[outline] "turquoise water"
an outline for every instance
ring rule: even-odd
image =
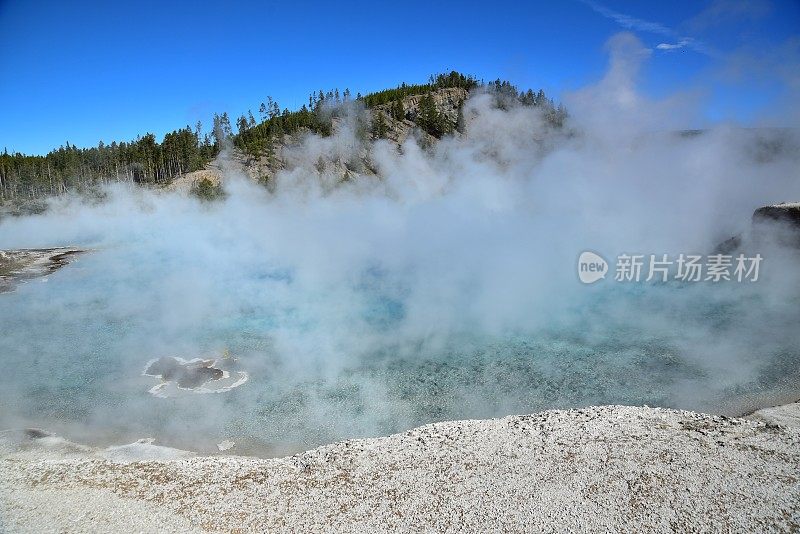
[[[409,328],[415,313],[405,274],[369,266],[352,276],[348,287],[309,286],[294,269],[269,263],[213,269],[201,267],[186,286],[185,257],[134,245],[95,250],[47,278],[24,283],[15,292],[0,295],[0,352],[5,372],[0,373],[0,425],[51,428],[80,441],[110,443],[150,436],[171,445],[208,450],[224,438],[238,442],[238,452],[277,454],[351,437],[383,435],[433,421],[490,417],[548,409],[611,403],[656,405],[732,413],[742,408],[742,399],[773,395],[797,381],[800,358],[800,315],[796,296],[786,290],[772,295],[763,286],[646,284],[579,287],[560,303],[552,302],[554,313],[527,325],[489,329],[474,319]],[[161,356],[218,357],[227,351],[238,360],[232,366],[249,374],[249,382],[226,393],[159,398],[147,392],[158,380],[141,375],[148,361]]]

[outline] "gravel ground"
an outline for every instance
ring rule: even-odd
[[[774,425],[780,425],[800,428],[800,401],[788,404],[758,410],[747,417],[750,419],[761,420]]]
[[[51,438],[5,439],[0,468],[0,528],[10,532],[90,532],[299,531],[375,532],[405,530],[424,531],[598,531],[759,532],[800,530],[800,429],[757,421],[654,408],[608,406],[494,419],[437,423],[388,437],[340,442],[282,459],[260,459],[230,456],[190,457],[153,446],[117,448],[114,455]],[[137,451],[126,458],[121,451]]]

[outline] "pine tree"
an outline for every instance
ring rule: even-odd
[[[221,119],[221,125],[225,136],[231,136],[232,134],[231,124],[227,112],[223,112]]]
[[[405,113],[403,104],[402,99],[398,99],[393,102],[391,106],[391,110],[392,118],[397,121],[402,121],[405,117]]]
[[[432,95],[428,93],[420,99],[419,108],[419,114],[417,120],[417,124],[426,132],[435,137],[440,138],[451,130],[447,122],[446,118],[437,111]]]
[[[243,115],[241,115],[237,120],[237,126],[238,132],[240,136],[247,132],[249,124],[247,118]]]
[[[382,111],[376,111],[372,126],[372,138],[377,139],[385,138],[388,128]]]

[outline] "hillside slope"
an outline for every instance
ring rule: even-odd
[[[429,146],[439,140],[420,127],[422,100],[428,96],[433,103],[435,111],[455,132],[461,107],[469,96],[469,92],[462,88],[443,88],[426,93],[405,96],[400,101],[404,114],[399,120],[392,115],[393,103],[380,104],[368,109],[353,108],[347,116],[332,118],[332,137],[341,136],[347,138],[350,144],[347,149],[355,148],[355,158],[351,150],[335,151],[316,159],[310,172],[324,173],[341,182],[356,174],[369,175],[377,174],[370,160],[369,141],[384,139],[394,144],[397,151],[409,137],[416,136],[422,146]],[[224,182],[226,177],[242,174],[254,181],[274,188],[276,175],[281,171],[300,170],[309,163],[308,154],[303,148],[303,143],[312,132],[307,129],[301,129],[291,134],[282,135],[281,140],[273,145],[271,154],[249,155],[234,147],[222,151],[205,169],[188,173],[177,178],[168,186],[168,190],[189,191],[204,179],[216,185]],[[341,135],[343,130],[352,126],[351,121],[359,121],[364,131]],[[377,121],[382,121],[385,130],[379,136],[374,127]]]

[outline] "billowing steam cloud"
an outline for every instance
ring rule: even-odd
[[[800,277],[793,251],[766,249],[761,281],[750,284],[579,284],[574,265],[581,250],[595,250],[611,260],[621,253],[708,253],[721,241],[748,228],[752,210],[761,205],[800,198],[800,158],[795,130],[752,130],[720,124],[694,136],[676,133],[698,113],[692,96],[650,102],[636,89],[637,68],[648,56],[632,35],[622,34],[610,41],[611,66],[602,81],[565,98],[571,116],[565,130],[553,130],[533,107],[497,106],[493,94],[474,94],[464,106],[466,131],[426,149],[410,138],[399,153],[388,141],[362,142],[357,135],[356,109],[331,138],[308,137],[292,154],[297,167],[278,176],[274,194],[230,171],[225,202],[203,204],[183,195],[112,186],[106,202],[91,205],[74,198],[57,201],[46,215],[6,220],[0,226],[0,248],[80,245],[94,250],[44,283],[32,281],[1,297],[3,371],[0,375],[0,426],[35,424],[56,428],[75,438],[116,440],[153,435],[172,445],[204,448],[226,437],[257,450],[295,448],[346,437],[387,433],[434,420],[490,416],[599,403],[645,403],[734,412],[798,378],[800,355]],[[227,393],[162,399],[147,394],[155,379],[141,374],[148,361],[165,356],[216,358],[227,349],[251,380]],[[343,183],[316,164],[321,160],[357,160],[367,153],[379,176],[358,175]]]

